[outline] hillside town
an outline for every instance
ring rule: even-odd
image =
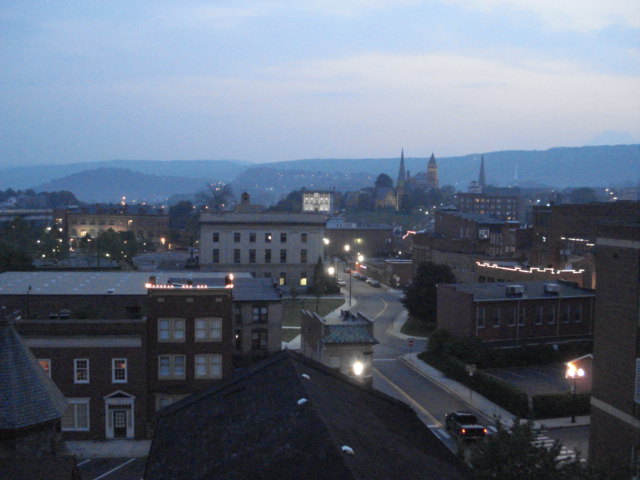
[[[429,479],[505,478],[631,479],[640,473],[640,302],[640,203],[637,189],[579,188],[567,192],[491,186],[486,173],[487,159],[479,158],[477,175],[463,192],[439,184],[437,157],[428,155],[421,172],[408,173],[402,151],[396,180],[380,173],[372,187],[354,191],[296,189],[271,207],[255,203],[246,191],[237,197],[228,185],[214,185],[198,197],[168,206],[143,203],[84,204],[69,193],[41,194],[35,203],[31,192],[8,191],[0,211],[0,388],[2,395],[0,466],[3,478],[60,479],[290,478]],[[516,468],[531,468],[532,477],[512,476]]]

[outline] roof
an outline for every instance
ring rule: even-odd
[[[563,282],[556,283],[540,281],[528,281],[530,282],[492,283],[467,283],[449,284],[459,292],[467,293],[473,295],[474,301],[505,300],[537,299],[544,298],[555,298],[594,297],[594,291],[590,289],[582,288]],[[524,293],[518,296],[514,295],[508,295],[506,287],[512,285],[520,285],[524,287]],[[557,293],[549,293],[545,292],[545,284],[557,285]]]
[[[307,213],[298,213],[294,214],[290,213],[268,212],[260,213],[226,212],[220,213],[200,213],[200,223],[211,224],[244,224],[285,225],[302,224],[318,226],[324,226],[327,221],[327,216],[321,214]]]
[[[158,208],[158,209],[150,205],[136,204],[129,204],[125,205],[117,204],[94,204],[71,209],[66,212],[71,215],[90,215],[94,214],[117,215],[122,215],[129,216],[134,215],[157,216],[167,216],[167,213],[162,209]]]
[[[321,340],[324,344],[333,343],[345,344],[348,343],[364,343],[377,344],[378,342],[374,337],[369,327],[369,323],[351,324],[326,324],[325,329],[326,333]]]
[[[67,400],[40,366],[31,352],[22,340],[9,320],[4,316],[4,312],[0,312],[0,430],[13,430],[28,427],[61,418],[67,406]]]
[[[358,385],[333,370],[298,354],[281,351],[246,370],[201,393],[191,396],[160,411],[156,430],[146,465],[145,478],[157,480],[180,478],[204,479],[355,479],[388,480],[412,478],[433,479],[457,479],[470,478],[467,467],[435,437],[408,406],[375,390]],[[349,447],[353,454],[344,451],[342,447]]]
[[[211,286],[224,286],[224,280],[227,274],[223,272],[173,272],[169,273],[155,272],[130,272],[120,271],[116,272],[50,271],[38,271],[34,272],[5,272],[0,274],[0,295],[24,295],[28,293],[32,295],[147,295],[146,285],[150,276],[156,276],[156,284],[166,284],[171,280],[175,283],[184,283],[188,280],[193,280],[194,284],[205,283]],[[263,278],[254,278],[248,273],[235,273],[233,296],[235,300],[280,300],[279,295],[271,280]]]
[[[439,213],[446,215],[454,216],[481,224],[504,225],[502,224],[508,223],[507,221],[493,217],[488,215],[484,215],[470,212],[450,211],[444,211],[440,210]]]

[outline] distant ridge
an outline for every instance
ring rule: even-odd
[[[331,159],[306,159],[258,164],[226,160],[145,161],[139,160],[115,160],[99,162],[12,168],[0,170],[0,188],[51,190],[71,190],[81,201],[117,201],[121,195],[150,202],[163,201],[175,194],[191,195],[205,188],[206,183],[221,181],[231,184],[236,196],[245,190],[252,194],[254,200],[268,204],[275,202],[293,190],[302,188],[315,189],[335,188],[341,191],[370,187],[378,174],[385,173],[395,179],[399,164],[399,155],[391,158]],[[436,157],[441,185],[454,185],[456,189],[464,191],[471,180],[477,179],[481,154],[484,155],[487,183],[499,186],[513,185],[566,187],[638,185],[640,178],[640,144],[611,146],[561,147],[542,151],[510,151],[488,152],[452,157]],[[413,175],[425,171],[429,151],[420,157],[411,156],[412,152],[405,151],[405,168]],[[105,168],[102,174],[86,173]]]

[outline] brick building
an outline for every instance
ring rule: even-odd
[[[505,282],[516,283],[530,281],[556,282],[559,280],[574,283],[581,287],[591,288],[592,283],[591,273],[585,269],[570,269],[558,270],[550,267],[546,268],[542,267],[534,267],[527,265],[522,265],[517,262],[509,261],[477,261],[475,267],[475,272],[477,277],[475,281],[482,282]]]
[[[16,323],[16,329],[71,405],[63,418],[62,426],[66,438],[79,440],[121,438],[147,438],[151,432],[150,425],[156,410],[188,395],[199,391],[231,373],[235,355],[261,355],[281,349],[281,299],[273,284],[265,279],[239,278],[231,287],[224,277],[213,273],[196,277],[160,274],[150,278],[145,272],[8,272],[0,275],[0,304],[23,312],[23,319]]]
[[[467,213],[473,213],[481,215],[485,215],[504,220],[521,220],[524,216],[520,206],[520,198],[516,195],[505,195],[485,193],[462,193],[460,192],[456,194],[456,206],[460,212]]]
[[[533,207],[532,215],[533,219],[533,242],[529,256],[529,263],[534,266],[551,267],[556,269],[573,268],[577,262],[589,262],[588,255],[593,252],[599,223],[613,221],[619,222],[636,221],[640,216],[640,202],[626,201],[617,202],[557,205]],[[580,267],[593,270],[592,266]]]
[[[472,336],[484,341],[518,341],[532,339],[567,339],[584,337],[592,334],[594,309],[594,291],[563,283],[523,282],[519,284],[488,283],[444,284],[438,285],[437,304],[437,327],[446,330],[454,335],[464,337]]]
[[[598,284],[596,291],[596,319],[594,333],[593,385],[591,401],[591,420],[589,450],[589,463],[597,467],[612,468],[612,475],[630,469],[630,478],[638,478],[640,474],[640,245],[640,224],[635,223],[602,226],[596,241],[597,254],[596,265]]]
[[[387,256],[393,252],[394,248],[394,240],[393,227],[389,225],[363,225],[353,222],[346,222],[340,218],[334,218],[328,222],[325,232],[325,236],[328,241],[325,250],[327,257],[343,257],[345,253],[344,246],[349,245],[352,253],[358,252],[367,257]]]

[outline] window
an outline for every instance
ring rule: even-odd
[[[575,323],[580,323],[582,320],[582,305],[575,305],[573,311],[573,318]]]
[[[63,431],[89,431],[89,398],[67,398],[68,405],[61,419],[61,427]]]
[[[305,272],[300,272],[300,286],[307,286],[307,273]]]
[[[301,249],[300,256],[300,262],[303,263],[307,263],[307,249]]]
[[[485,308],[480,306],[477,310],[477,318],[476,320],[477,324],[477,328],[484,328],[485,326]]]
[[[185,338],[185,319],[181,318],[158,318],[158,342],[184,342]]]
[[[570,305],[566,305],[564,309],[562,311],[562,323],[569,323],[570,319],[571,308]]]
[[[287,241],[287,233],[281,233],[280,236],[280,242],[282,243],[286,243]]]
[[[112,383],[127,383],[127,358],[112,358]]]
[[[222,378],[222,356],[219,354],[208,354],[204,355],[195,355],[195,378],[197,379]]]
[[[287,259],[287,250],[285,249],[281,249],[280,252],[280,263],[286,263]]]
[[[519,315],[518,324],[520,326],[525,326],[526,313],[526,309],[525,307],[521,307],[519,311]]]
[[[234,263],[239,264],[241,261],[241,256],[240,249],[234,249],[234,255],[233,259]]]
[[[555,324],[555,307],[554,305],[550,305],[547,310],[547,323],[550,324]]]
[[[539,305],[536,309],[536,313],[535,322],[536,325],[540,325],[543,323],[544,313],[544,307]]]
[[[37,359],[38,363],[49,377],[51,378],[51,360],[49,359]]]
[[[500,327],[500,311],[499,307],[494,307],[493,310],[493,327],[496,328]]]
[[[212,259],[212,263],[219,263],[220,261],[220,253],[219,249],[215,248],[217,249],[213,249]]]
[[[235,322],[240,323],[242,323],[243,316],[242,315],[242,310],[241,305],[236,303],[235,305],[234,303],[235,317]]]
[[[234,237],[233,235],[234,243],[239,243],[241,240],[241,232],[234,232]]]
[[[220,238],[219,232],[213,232],[212,235],[212,241],[215,243],[219,242]]]
[[[265,243],[271,243],[272,239],[272,234],[269,232],[268,232],[264,234],[264,239]]]
[[[301,233],[301,243],[307,243],[308,235],[307,233]]]
[[[268,345],[268,333],[266,329],[253,329],[252,332],[252,350],[266,350]]]
[[[256,250],[254,249],[250,249],[249,252],[249,263],[256,263]]]
[[[279,285],[285,285],[286,283],[286,272],[280,272],[279,279]]]
[[[508,311],[508,325],[511,326],[515,326],[517,313],[517,308],[515,307],[510,307]]]
[[[160,355],[158,358],[158,379],[185,379],[185,355]]]
[[[90,379],[89,359],[74,359],[74,383],[89,383]]]
[[[264,256],[264,263],[268,264],[271,263],[271,249],[265,249]]]
[[[195,341],[220,341],[222,338],[222,319],[214,317],[195,318]]]
[[[250,232],[249,235],[249,239],[250,243],[255,243],[256,241],[256,233],[254,232]]]
[[[267,322],[268,320],[268,307],[264,306],[253,306],[252,309],[252,321],[255,322]]]

